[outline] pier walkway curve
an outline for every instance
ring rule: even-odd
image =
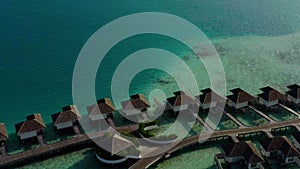
[[[156,155],[152,157],[143,158],[138,161],[129,168],[132,169],[138,169],[147,168],[165,156],[165,157],[169,157],[171,153],[172,153],[181,149],[184,147],[199,143],[204,143],[209,136],[210,139],[228,136],[232,136],[233,135],[237,137],[240,135],[243,135],[251,133],[264,132],[269,132],[273,129],[281,128],[286,127],[292,126],[297,128],[298,129],[299,129],[300,119],[295,119],[293,120],[278,122],[273,122],[263,125],[259,126],[255,126],[243,128],[233,129],[227,130],[215,131],[212,133],[203,133],[199,135],[188,137],[179,142],[176,146],[172,148],[168,151],[163,154]]]

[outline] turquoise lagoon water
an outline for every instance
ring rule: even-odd
[[[38,112],[42,114],[46,123],[51,123],[50,114],[58,112],[63,105],[72,104],[72,73],[76,59],[83,45],[94,32],[107,23],[122,16],[134,13],[151,11],[168,13],[183,17],[199,27],[210,39],[214,44],[220,55],[225,70],[228,90],[234,87],[241,87],[253,94],[258,93],[261,86],[270,85],[284,91],[287,84],[299,83],[300,79],[299,68],[300,58],[300,0],[294,0],[281,1],[277,0],[223,0],[159,1],[134,1],[120,0],[84,1],[76,0],[71,2],[47,0],[40,2],[31,0],[25,1],[12,0],[0,2],[0,96],[0,122],[5,122],[9,133],[14,134],[14,124],[25,119],[25,115]],[[121,42],[111,49],[105,58],[98,71],[96,82],[96,91],[97,98],[110,97],[110,82],[115,69],[122,60],[135,51],[151,47],[162,48],[173,52],[183,59],[196,76],[199,88],[209,87],[209,81],[206,71],[202,65],[195,64],[195,57],[191,50],[173,39],[162,36],[148,34],[129,38]],[[178,88],[173,78],[162,72],[155,70],[148,70],[140,73],[133,80],[130,87],[130,93],[143,93],[148,95],[150,91],[157,88],[162,89],[168,97]],[[35,164],[29,165],[24,168],[43,166],[51,168],[60,168],[83,167],[75,164],[85,159],[92,153],[86,149],[86,153],[79,152],[51,159]],[[203,166],[211,165],[206,158],[197,158],[194,164],[209,163]],[[64,164],[56,163],[61,160],[65,160]],[[161,62],[168,63],[162,56]],[[92,166],[98,166],[91,160]],[[168,82],[161,84],[161,79]]]

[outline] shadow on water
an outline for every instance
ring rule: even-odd
[[[35,138],[24,141],[21,141],[19,137],[16,133],[11,133],[13,134],[9,134],[9,137],[7,141],[7,153],[8,155],[12,155],[28,150],[34,149],[40,146],[37,139]]]
[[[57,131],[53,124],[51,123],[47,124],[46,123],[46,128],[44,130],[43,134],[44,142],[48,144],[50,144],[61,141],[69,139],[73,137],[74,137],[75,134],[72,128],[67,129],[63,131]]]

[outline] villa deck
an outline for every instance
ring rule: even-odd
[[[239,125],[240,128],[245,128],[246,126],[239,121],[239,120],[234,117],[229,113],[225,111],[224,110],[224,114],[238,125]]]
[[[250,108],[260,115],[266,119],[270,122],[274,122],[276,121],[262,112],[251,106],[248,107]]]
[[[205,129],[209,132],[213,131],[212,127],[207,124],[203,119],[199,117],[200,116],[196,114],[192,114],[196,117],[196,119],[201,125],[205,127]]]
[[[282,104],[280,104],[278,105],[287,111],[293,114],[299,118],[300,118],[300,114],[292,109]]]

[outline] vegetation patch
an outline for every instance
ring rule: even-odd
[[[153,121],[148,123],[141,123],[139,127],[139,131],[143,136],[147,138],[151,138],[151,140],[156,141],[168,141],[177,139],[179,137],[175,134],[163,135],[157,135],[150,131],[146,131],[145,128],[151,126],[156,125],[158,124],[158,120]]]

